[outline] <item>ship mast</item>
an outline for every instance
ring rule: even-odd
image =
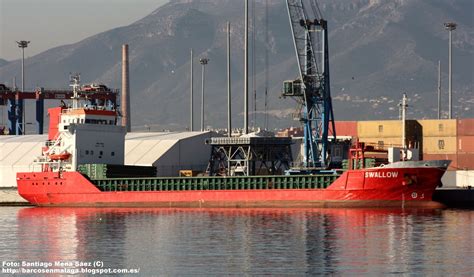
[[[73,96],[71,97],[72,101],[72,108],[75,109],[79,108],[79,102],[80,96],[79,98],[80,84],[80,74],[77,74],[77,73],[70,76],[70,85],[73,89]]]
[[[408,105],[408,103],[407,105],[408,99],[406,93],[403,93],[402,99],[399,105],[400,109],[400,117],[402,126],[402,151],[403,155],[402,159],[405,160],[407,156],[406,134],[406,113]]]

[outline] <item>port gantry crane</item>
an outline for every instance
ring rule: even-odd
[[[305,2],[311,5],[313,18],[310,19],[303,0],[288,0],[286,1],[299,72],[299,79],[288,81],[284,81],[283,97],[291,97],[301,104],[300,119],[304,128],[304,145],[303,168],[328,168],[330,161],[330,156],[328,136],[330,126],[332,129],[332,135],[336,138],[334,118],[330,89],[328,43],[328,34],[327,21],[322,18],[319,8],[316,2],[312,0]]]

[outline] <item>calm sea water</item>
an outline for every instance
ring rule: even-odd
[[[193,210],[141,209],[49,208],[14,207],[0,207],[0,261],[5,262],[102,262],[103,268],[127,269],[139,269],[140,276],[227,275],[345,275],[349,274],[377,276],[388,274],[447,276],[474,275],[474,210],[396,210],[372,209],[321,209]],[[2,270],[12,267],[3,263]],[[42,265],[28,264],[29,268]],[[75,265],[69,268],[81,268]]]

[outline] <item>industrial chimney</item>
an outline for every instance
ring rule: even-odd
[[[129,79],[129,65],[128,48],[128,44],[124,44],[122,47],[122,87],[121,104],[122,122],[122,126],[126,127],[127,132],[131,132],[130,104],[130,97],[129,92],[130,94]]]

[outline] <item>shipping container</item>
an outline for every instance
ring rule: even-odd
[[[474,118],[470,118],[468,119],[458,119],[457,122],[457,132],[458,136],[474,136]]]
[[[372,146],[376,149],[386,149],[389,147],[401,147],[402,145],[402,138],[400,137],[361,137],[360,136],[359,141],[364,143],[368,146]]]
[[[458,136],[457,151],[459,153],[463,153],[467,154],[471,153],[474,154],[474,136]]]
[[[458,156],[455,154],[423,154],[422,159],[425,160],[451,160],[451,163],[449,167],[448,168],[449,171],[456,170],[458,170],[458,163],[457,165]]]
[[[359,141],[362,142],[366,143],[366,145],[373,146],[377,149],[386,149],[389,147],[402,147],[402,138],[401,136],[399,137],[363,137],[359,138]],[[409,148],[416,148],[422,149],[422,141],[418,141],[407,137],[406,142],[406,146]]]
[[[449,137],[441,136],[437,137],[433,136],[434,137],[424,137],[422,146],[423,144],[422,152],[428,154],[456,154],[457,152],[457,139],[455,136]]]
[[[418,121],[422,128],[423,137],[453,137],[457,135],[457,123],[455,119],[445,119],[439,120],[420,120]]]
[[[458,170],[456,173],[456,185],[459,187],[474,187],[474,170]]]
[[[358,122],[356,121],[336,121],[335,123],[336,131],[336,135],[339,136],[348,136],[357,137],[358,135],[357,128]]]
[[[376,137],[381,138],[388,138],[397,137],[401,138],[403,132],[402,128],[402,124],[400,120],[386,120],[384,121],[359,121],[357,125],[357,132],[359,137],[374,138]],[[422,135],[421,131],[422,131],[421,125],[415,120],[406,120],[405,127],[405,133],[406,137],[412,140],[421,140]]]
[[[401,121],[397,120],[391,120],[387,121],[359,121],[357,128],[358,136],[361,138],[368,138],[397,137],[401,137],[402,133],[401,132]]]
[[[463,169],[474,170],[474,154],[470,153],[471,154],[457,154],[457,166],[459,169]]]

